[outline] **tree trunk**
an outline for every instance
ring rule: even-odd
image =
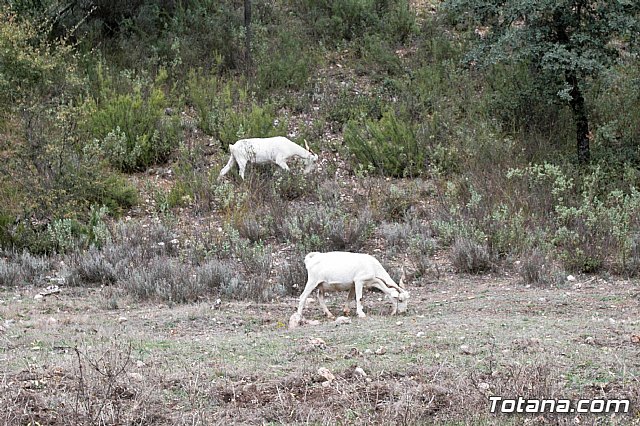
[[[244,14],[245,36],[245,58],[247,75],[250,76],[252,67],[251,48],[251,0],[244,0]]]
[[[569,93],[571,97],[570,105],[572,110],[576,127],[577,154],[579,164],[587,164],[590,160],[589,124],[585,100],[581,90],[580,90],[578,77],[572,72],[567,75],[566,81],[572,88]]]

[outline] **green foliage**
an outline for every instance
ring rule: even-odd
[[[327,113],[327,120],[330,121],[336,131],[342,130],[342,126],[346,123],[352,120],[358,122],[367,119],[380,120],[385,103],[380,95],[371,95],[356,93],[352,90],[342,90],[337,97],[332,97],[326,105]]]
[[[640,30],[640,7],[637,2],[618,1],[606,2],[591,0],[576,2],[569,0],[558,2],[541,2],[533,0],[523,0],[508,2],[497,0],[449,0],[444,3],[444,9],[449,11],[452,19],[462,23],[470,32],[480,33],[480,37],[473,36],[475,47],[468,55],[468,62],[477,65],[495,64],[501,62],[532,64],[530,71],[550,102],[556,101],[571,108],[575,129],[579,163],[585,164],[590,160],[589,119],[584,95],[592,77],[596,77],[611,67],[617,59],[626,55],[626,51],[636,49]]]
[[[597,126],[593,135],[594,139],[593,160],[603,168],[613,179],[612,184],[622,184],[621,179],[627,174],[625,169],[636,168],[640,165],[640,150],[638,150],[638,140],[640,140],[640,83],[640,61],[636,58],[622,62],[605,73],[593,86],[591,111],[594,122]]]
[[[424,171],[426,156],[425,151],[416,138],[413,125],[391,111],[386,111],[380,120],[365,120],[362,124],[352,121],[347,124],[344,135],[345,144],[353,156],[353,163],[359,168],[365,170],[371,166],[376,172],[389,176],[400,177],[416,176]]]
[[[264,93],[285,89],[299,90],[305,86],[318,59],[315,54],[310,51],[302,38],[297,34],[284,30],[278,36],[276,40],[271,41],[271,45],[257,55],[257,72],[256,79],[259,89]]]
[[[191,72],[188,81],[189,98],[195,107],[198,114],[200,126],[204,132],[216,138],[225,149],[231,144],[244,137],[267,137],[281,135],[286,133],[287,124],[286,120],[278,119],[274,106],[269,103],[261,105],[251,96],[246,88],[229,80],[225,81],[215,75],[206,75],[200,72]]]
[[[404,41],[415,29],[415,15],[409,10],[409,2],[402,0],[389,1],[385,0],[320,0],[304,0],[293,2],[291,6],[303,20],[314,38],[320,38],[327,42],[337,43],[342,40],[354,40],[368,34],[378,33],[385,36],[394,41]]]
[[[471,53],[471,59],[485,63],[494,63],[506,60],[531,60],[544,70],[561,77],[561,85],[566,73],[572,72],[580,76],[595,75],[609,65],[622,52],[610,43],[615,40],[628,41],[628,47],[633,47],[640,25],[638,4],[634,2],[620,1],[602,3],[594,0],[584,1],[576,4],[570,0],[555,2],[542,2],[531,0],[520,0],[506,3],[498,0],[449,0],[443,5],[453,19],[462,22],[472,31],[483,25],[490,25],[483,36],[476,39],[477,49]],[[557,93],[561,97],[568,92],[561,91]]]
[[[50,241],[54,250],[61,253],[93,246],[100,247],[110,240],[111,236],[109,230],[104,222],[104,218],[108,212],[107,208],[103,206],[99,208],[92,206],[89,217],[88,223],[84,224],[76,220],[67,218],[57,219],[53,220],[47,227],[48,240]]]
[[[149,83],[142,81],[130,80],[132,93],[117,93],[113,80],[107,76],[99,76],[98,98],[95,103],[89,103],[86,127],[91,137],[96,138],[95,142],[112,166],[124,172],[131,172],[144,170],[151,165],[165,162],[173,148],[177,146],[180,136],[179,124],[176,118],[165,116],[165,110],[170,105],[161,86],[167,74],[162,69],[154,82]]]
[[[361,74],[368,74],[378,79],[383,79],[389,76],[396,76],[401,74],[403,70],[402,63],[389,41],[377,34],[367,35],[363,38],[359,51],[360,60],[357,62],[356,71]]]
[[[7,6],[0,6],[0,62],[2,66],[0,70],[0,119],[13,108],[20,107],[47,99],[61,93],[71,96],[75,93],[81,80],[77,74],[76,60],[71,46],[63,38],[51,43],[47,37],[47,32],[34,21],[22,19]]]

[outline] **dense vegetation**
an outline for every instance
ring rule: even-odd
[[[390,251],[410,256],[416,278],[428,271],[429,256],[439,247],[450,248],[453,264],[462,272],[481,273],[522,258],[524,280],[553,284],[559,270],[637,275],[640,271],[640,70],[637,48],[640,17],[637,2],[614,1],[515,2],[456,0],[414,6],[403,0],[252,1],[251,17],[245,17],[244,3],[230,0],[140,1],[13,0],[0,9],[0,241],[5,257],[0,259],[0,284],[28,282],[49,269],[32,255],[67,255],[67,280],[82,285],[121,282],[133,295],[179,301],[194,300],[213,289],[240,297],[267,298],[305,280],[299,261],[281,267],[274,288],[265,287],[271,268],[272,243],[290,243],[296,259],[310,249],[361,249],[377,228]],[[285,134],[295,128],[295,141],[307,140],[318,152],[336,153],[347,162],[347,172],[368,186],[368,194],[353,205],[342,203],[335,173],[340,165],[333,160],[309,181],[292,175],[265,176],[263,169],[246,183],[215,182],[219,167],[209,168],[208,145],[220,167],[228,145],[241,137]],[[154,215],[163,223],[152,229],[119,223],[123,214],[143,202],[132,177],[168,163],[172,169],[172,188],[154,190]],[[222,221],[222,233],[209,229],[188,247],[177,247],[181,235],[171,225],[185,206],[198,217],[214,216]],[[232,264],[238,260],[242,267],[255,289],[243,285]],[[430,191],[406,189],[406,184],[431,182]],[[432,209],[418,208],[428,197],[438,201]],[[149,289],[148,282],[164,282]]]

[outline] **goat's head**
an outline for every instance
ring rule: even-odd
[[[408,302],[410,298],[410,295],[408,291],[404,290],[402,290],[399,294],[397,301],[397,309],[398,313],[403,313],[407,311],[408,306]]]
[[[408,305],[408,301],[410,297],[410,293],[402,288],[399,292],[395,289],[389,289],[392,291],[387,295],[393,304],[392,316],[398,313],[403,313],[407,311]]]
[[[318,157],[315,153],[312,152],[306,140],[304,140],[306,149],[309,153],[307,157],[304,160],[305,164],[305,168],[303,172],[305,174],[307,174],[311,172],[315,167]]]
[[[398,285],[400,288],[398,292],[397,296],[393,295],[393,301],[395,302],[394,315],[396,312],[401,313],[406,312],[408,305],[408,301],[410,297],[409,292],[405,290],[405,284],[404,282],[406,278],[405,269],[403,265],[402,269],[402,273]]]

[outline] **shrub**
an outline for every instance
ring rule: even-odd
[[[271,248],[258,243],[251,244],[241,244],[236,248],[236,252],[247,274],[268,277],[272,266],[272,255]]]
[[[70,262],[70,272],[66,280],[69,285],[87,287],[116,284],[117,279],[116,268],[107,260],[102,252],[95,248],[92,248],[87,251],[79,253],[73,256]]]
[[[387,110],[379,121],[365,120],[362,124],[351,121],[347,124],[344,135],[344,142],[352,156],[352,161],[357,170],[366,170],[370,167],[379,173],[387,176],[400,177],[416,176],[424,171],[426,157],[424,151],[416,139],[413,127],[409,122],[399,117],[393,112]]]
[[[452,248],[452,263],[455,269],[459,272],[475,274],[486,272],[492,269],[492,264],[488,248],[484,245],[478,243],[468,238],[457,238]]]
[[[342,90],[338,95],[327,100],[325,108],[327,111],[327,119],[332,125],[334,131],[341,131],[344,124],[350,121],[360,122],[365,119],[378,120],[382,117],[382,113],[384,106],[384,101],[380,95],[370,95],[357,93],[353,93],[353,90]]]
[[[279,270],[277,282],[282,286],[282,293],[285,295],[294,296],[298,296],[303,289],[307,280],[307,271],[304,262],[304,257],[308,254],[300,250],[296,250],[289,261],[286,261]]]
[[[409,34],[415,30],[415,14],[409,10],[408,2],[404,0],[383,1],[375,0],[304,0],[293,2],[292,6],[299,16],[303,19],[313,38],[320,38],[325,41],[335,43],[345,40],[355,40],[366,34],[381,34],[395,41],[404,41]]]
[[[44,25],[39,25],[35,19],[24,19],[20,12],[15,12],[5,3],[0,9],[0,61],[3,65],[0,75],[0,126],[11,109],[16,111],[33,103],[45,103],[57,94],[62,93],[72,96],[81,87],[76,58],[73,53],[72,45],[63,38],[49,38],[49,32]]]
[[[359,54],[361,59],[357,62],[356,71],[360,74],[370,74],[373,78],[381,80],[388,76],[396,76],[401,74],[403,70],[401,61],[395,52],[395,49],[382,36],[376,35],[367,35],[363,39]]]
[[[372,231],[372,213],[366,208],[355,217],[335,207],[323,206],[312,210],[297,210],[286,215],[274,217],[274,233],[278,238],[298,245],[302,251],[358,250],[362,246]]]
[[[199,117],[200,126],[204,132],[214,137],[220,141],[222,147],[226,150],[229,145],[244,137],[268,137],[286,134],[287,122],[277,117],[274,106],[268,103],[261,105],[254,100],[246,88],[231,81],[224,81],[216,75],[207,76],[201,73],[191,72],[187,82],[188,86],[189,98],[195,107]]]
[[[10,262],[4,258],[0,258],[0,286],[14,287],[20,285],[24,282],[25,276],[24,272],[21,266],[14,262]]]
[[[98,101],[87,106],[91,111],[86,127],[107,160],[115,167],[124,172],[131,172],[143,170],[152,165],[166,161],[180,139],[179,123],[177,119],[165,115],[165,111],[169,104],[161,85],[167,77],[166,72],[161,70],[153,83],[141,81],[125,81],[130,86],[127,93],[118,93],[114,87],[115,83],[112,79],[105,76],[99,79],[101,85],[98,89]]]
[[[188,266],[169,258],[156,257],[146,264],[141,264],[132,270],[130,275],[124,283],[124,287],[127,291],[140,300],[158,300],[176,303],[183,303],[194,302],[206,294],[206,287],[194,277],[192,269]]]
[[[523,258],[519,272],[525,284],[529,284],[543,286],[547,286],[560,283],[563,279],[562,275],[556,267],[551,259],[538,249],[534,249],[527,253]]]
[[[287,30],[282,30],[270,47],[261,52],[258,62],[256,81],[258,86],[263,93],[285,89],[301,90],[306,84],[316,61],[315,55],[311,53],[300,36]]]
[[[219,291],[231,287],[238,286],[237,272],[235,266],[229,261],[225,261],[217,259],[210,259],[196,270],[196,280],[205,288],[210,290]]]

